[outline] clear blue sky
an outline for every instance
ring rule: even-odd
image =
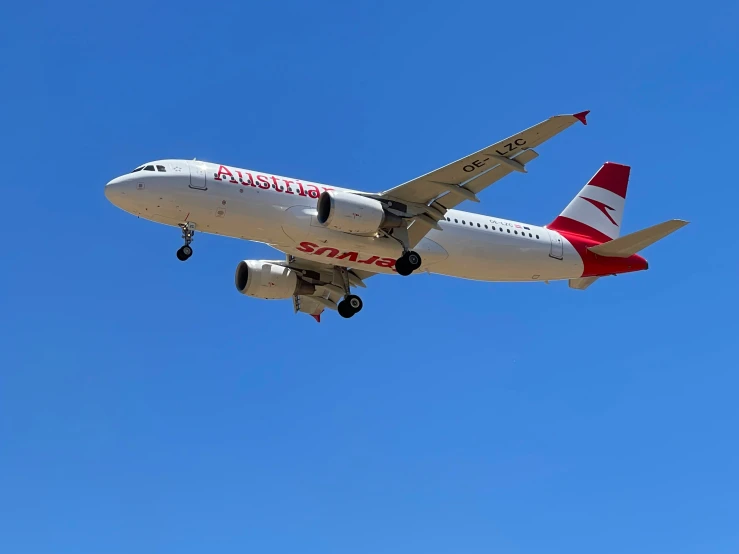
[[[735,1],[706,4],[649,2],[591,3],[373,2],[361,7],[346,2],[170,3],[129,1],[115,6],[100,2],[6,3],[0,11],[0,140],[4,235],[0,269],[0,551],[15,554],[220,553],[415,553],[736,553],[739,549],[739,482],[736,246],[739,11]],[[592,109],[588,127],[574,127],[541,148],[527,175],[513,175],[482,194],[483,204],[462,207],[540,224],[550,222],[605,160],[633,165],[624,225],[626,233],[677,216],[693,223],[647,251],[649,272],[602,280],[583,293],[563,284],[486,284],[435,276],[377,277],[363,294],[365,310],[349,322],[329,313],[322,324],[292,313],[291,303],[244,299],[232,287],[237,261],[275,255],[265,246],[199,234],[191,261],[178,262],[179,231],[132,217],[106,202],[103,184],[147,160],[171,157],[204,159],[379,192],[554,115]]]

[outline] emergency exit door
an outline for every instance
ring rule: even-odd
[[[547,231],[549,235],[551,244],[550,251],[550,257],[562,260],[563,258],[563,241],[562,237],[558,233],[548,230]]]

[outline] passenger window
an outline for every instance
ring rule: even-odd
[[[155,171],[154,166],[152,165],[147,165],[144,169],[144,170],[149,171]]]
[[[507,229],[507,231],[510,235],[510,229]]]
[[[456,222],[454,223],[458,223],[458,219],[453,220]]]
[[[481,226],[478,222],[477,225],[478,228],[481,227]]]
[[[533,234],[529,233],[529,237],[532,237],[532,235]]]
[[[503,228],[502,227],[498,229],[500,230],[498,231],[503,232]]]
[[[462,220],[462,224],[466,224],[465,220]]]
[[[516,231],[514,231],[514,234],[518,235],[518,232]]]
[[[470,226],[474,226],[473,222],[470,222]]]
[[[162,165],[157,165],[156,167],[158,172],[166,172],[166,168]]]
[[[488,229],[488,225],[487,224],[483,227],[486,229]]]
[[[539,235],[536,235],[536,238],[539,239],[540,238]]]

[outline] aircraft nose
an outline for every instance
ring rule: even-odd
[[[126,176],[121,176],[109,181],[105,186],[105,195],[108,200],[114,204],[116,204],[126,192],[126,188],[127,181]]]

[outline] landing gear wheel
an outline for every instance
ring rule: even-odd
[[[405,257],[401,257],[396,260],[395,268],[398,274],[402,276],[407,276],[411,274],[413,270],[407,261]]]
[[[412,251],[408,251],[401,256],[396,262],[395,270],[402,276],[407,276],[420,267],[422,263],[420,255]]]
[[[408,262],[413,271],[419,269],[422,263],[422,260],[420,255],[413,251],[409,251],[404,255]]]
[[[349,294],[338,305],[338,311],[341,316],[345,318],[350,318],[361,310],[363,306],[363,302],[359,296]]]
[[[344,318],[351,318],[355,313],[349,304],[346,300],[342,300],[338,305],[338,309],[339,315]]]
[[[363,303],[360,297],[355,295],[348,295],[344,301],[347,302],[354,313],[357,313],[361,311],[363,307]]]
[[[193,252],[191,247],[187,245],[186,245],[178,249],[176,254],[178,259],[181,261],[185,261],[189,259],[191,256]]]

